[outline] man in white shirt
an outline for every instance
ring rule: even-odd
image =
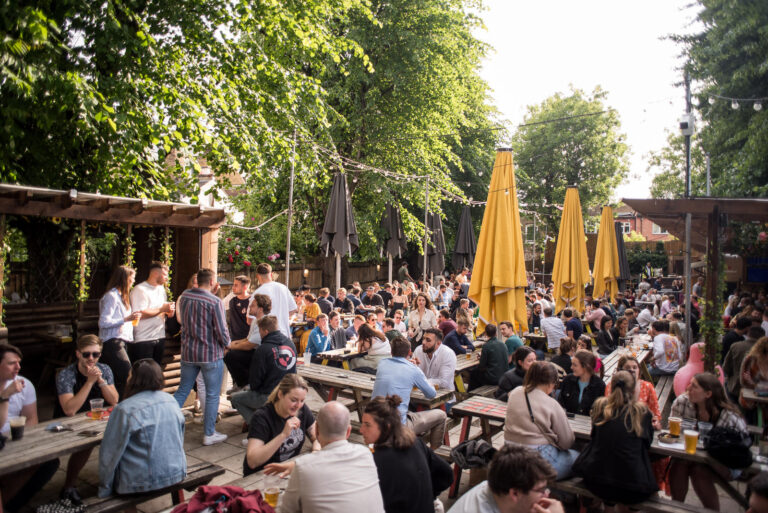
[[[330,401],[320,408],[316,419],[317,437],[322,450],[298,457],[295,461],[284,464],[275,463],[265,466],[266,473],[291,473],[279,510],[280,513],[310,512],[319,513],[385,513],[379,483],[377,469],[370,450],[365,445],[348,443],[351,430],[349,411],[346,406],[336,401]]]
[[[644,307],[642,311],[638,314],[637,319],[638,324],[641,329],[648,329],[651,324],[656,320],[653,316],[652,312],[653,306],[652,304],[649,304]]]
[[[491,462],[488,474],[488,480],[484,481],[468,491],[452,506],[448,513],[563,513],[564,509],[559,501],[549,498],[548,482],[555,479],[556,473],[549,463],[537,452],[518,445],[506,445],[497,451]]]
[[[132,311],[141,313],[138,325],[134,327],[133,341],[126,343],[126,350],[131,362],[146,358],[152,358],[160,365],[162,365],[166,335],[165,330],[165,322],[167,315],[173,315],[175,306],[174,302],[168,302],[165,287],[168,277],[168,266],[156,261],[150,264],[149,273],[147,280],[137,285],[131,290],[130,299]]]
[[[22,357],[21,351],[15,346],[0,343],[0,433],[8,437],[10,430],[9,419],[21,416],[26,417],[24,427],[32,427],[38,423],[37,403],[35,389],[32,383],[27,379],[19,375]],[[2,493],[0,509],[4,506],[6,511],[17,511],[30,501],[35,494],[53,477],[59,465],[58,458],[3,476],[0,480],[0,489]]]
[[[394,314],[395,328],[397,330],[402,334],[405,334],[407,331],[407,327],[403,320],[404,315],[402,310],[396,310]]]
[[[261,263],[256,267],[257,276],[260,286],[255,290],[254,294],[263,294],[267,296],[271,299],[271,315],[277,316],[279,329],[285,336],[291,338],[290,321],[290,316],[298,311],[296,303],[289,289],[283,284],[273,281],[272,276],[272,269],[270,265],[265,263]]]
[[[457,357],[453,350],[442,344],[443,334],[439,329],[429,329],[424,331],[424,336],[422,340],[422,344],[417,347],[413,353],[413,361],[424,373],[429,383],[445,390],[455,390],[454,384],[455,370],[457,362]]]
[[[766,334],[768,334],[768,308],[765,308],[763,313],[761,327],[762,327]]]
[[[553,316],[553,309],[547,306],[543,311],[545,317],[540,320],[540,327],[542,331],[547,337],[548,349],[555,350],[560,347],[560,340],[566,337],[565,327],[562,321],[559,317]]]
[[[647,333],[653,337],[653,346],[652,367],[648,370],[652,376],[673,375],[677,372],[682,356],[680,346],[680,342],[674,337],[669,335],[669,321],[658,320],[653,322]]]

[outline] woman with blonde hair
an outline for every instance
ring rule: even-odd
[[[110,367],[114,375],[115,384],[118,394],[122,396],[131,365],[126,349],[126,343],[133,342],[133,322],[137,323],[141,316],[141,312],[132,312],[130,301],[130,291],[135,281],[135,270],[126,266],[119,266],[113,273],[107,285],[107,291],[99,301],[99,338],[103,343],[101,362]]]
[[[645,500],[658,491],[648,452],[653,439],[652,415],[648,408],[635,397],[636,383],[633,375],[626,371],[618,371],[611,378],[611,394],[595,401],[591,413],[592,429],[590,442],[573,466],[574,473],[583,477],[586,488],[606,503],[606,511],[612,511],[615,504],[634,504]],[[620,511],[627,511],[622,506]]]
[[[313,451],[320,450],[320,446],[317,440],[315,419],[310,409],[305,403],[308,387],[303,378],[295,373],[285,375],[269,396],[266,404],[255,411],[249,423],[246,453],[243,465],[243,475],[249,475],[264,469],[268,473],[290,473],[293,463],[282,463],[301,452],[305,438],[309,438],[313,445]]]

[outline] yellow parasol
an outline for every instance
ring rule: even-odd
[[[610,206],[603,206],[594,263],[593,272],[594,285],[593,288],[593,297],[597,298],[602,296],[607,289],[609,291],[611,300],[614,300],[618,291],[618,284],[617,279],[620,273],[617,242],[612,210]]]
[[[579,312],[583,311],[584,288],[590,281],[585,237],[581,207],[577,188],[573,186],[568,188],[566,193],[557,243],[552,276],[554,284],[554,295],[558,312],[567,307],[573,308]]]
[[[479,305],[479,328],[483,330],[486,324],[497,324],[502,321],[507,321],[517,324],[517,328],[527,332],[527,316],[525,296],[525,290],[527,286],[521,228],[512,153],[510,149],[498,149],[492,174],[485,212],[482,223],[468,296]]]

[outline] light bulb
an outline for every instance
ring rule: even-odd
[[[710,96],[708,99],[708,102],[710,105],[714,105],[715,101],[715,98]]]
[[[758,112],[762,110],[762,104],[760,101],[756,101],[753,105],[753,109]]]
[[[483,174],[483,173],[481,170],[479,173],[478,171],[478,176],[482,176]]]
[[[735,100],[733,100],[731,104],[731,108],[734,110],[738,110],[739,108],[739,103]]]

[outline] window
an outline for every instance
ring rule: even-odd
[[[631,226],[629,222],[622,222],[621,225],[622,233],[625,234],[630,234],[631,232]]]
[[[531,224],[525,226],[525,241],[528,242],[533,242],[535,239],[535,225]]]
[[[655,223],[653,223],[652,228],[652,233],[655,235],[666,235],[669,233]]]

